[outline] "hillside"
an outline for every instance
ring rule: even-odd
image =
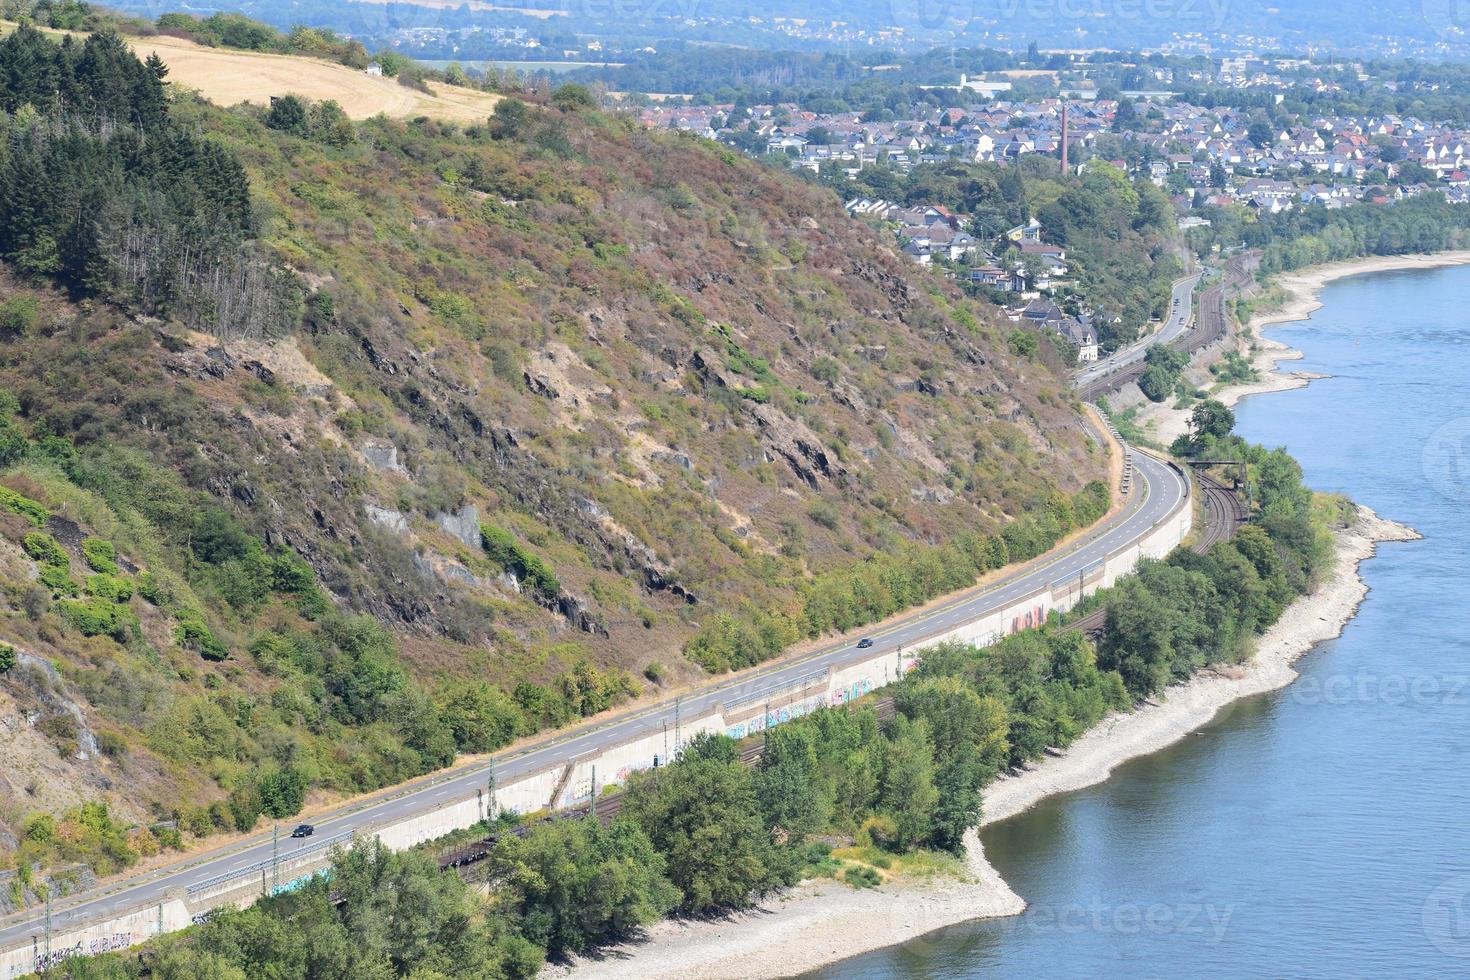
[[[428,92],[402,84],[392,78],[372,76],[359,69],[321,59],[205,46],[185,38],[161,34],[126,38],[141,60],[155,53],[169,69],[169,79],[175,86],[193,89],[204,98],[220,106],[232,106],[243,102],[268,106],[272,97],[292,93],[317,101],[334,100],[350,118],[359,120],[382,114],[398,119],[422,116],[465,123],[484,119],[499,98],[493,94],[432,81],[424,82]],[[0,36],[11,31],[15,25],[0,20]]]
[[[0,169],[0,384],[9,394],[0,431],[0,633],[20,662],[0,675],[0,719],[17,734],[0,789],[0,818],[31,861],[83,860],[107,871],[180,839],[127,827],[173,819],[188,837],[251,827],[260,814],[290,816],[310,797],[375,788],[662,686],[766,658],[790,642],[870,621],[1036,552],[1105,508],[1104,462],[1056,365],[1015,352],[993,310],[910,268],[827,192],[712,145],[598,114],[574,86],[541,105],[506,98],[490,119],[466,128],[424,118],[346,124],[305,104],[223,110],[164,85],[105,36],[58,54],[31,36],[0,44],[0,65],[50,64],[7,92]],[[56,122],[50,79],[100,115]],[[85,797],[112,805],[46,824]],[[104,109],[136,130],[96,125]],[[105,107],[100,92],[134,93]]]

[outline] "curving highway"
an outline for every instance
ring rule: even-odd
[[[824,672],[914,644],[1004,608],[1060,580],[1078,575],[1110,554],[1140,541],[1151,529],[1189,503],[1187,479],[1169,465],[1143,452],[1133,453],[1134,489],[1123,509],[1065,549],[1038,560],[997,581],[958,594],[930,608],[896,616],[869,631],[872,648],[858,650],[851,639],[834,642],[804,655],[774,662],[681,696],[601,719],[494,758],[491,762],[444,773],[316,817],[316,841],[353,831],[364,832],[473,797],[487,786],[492,764],[496,785],[503,786],[529,775],[547,771],[604,744],[619,744],[646,733],[675,729],[679,717],[696,718],[713,707],[801,689],[806,683],[825,685]],[[255,836],[226,851],[200,855],[118,883],[57,902],[49,919],[53,934],[84,922],[155,905],[169,894],[272,858],[273,842],[268,834]],[[0,920],[0,951],[29,943],[46,929],[44,913],[34,909]],[[279,841],[281,858],[312,841]]]

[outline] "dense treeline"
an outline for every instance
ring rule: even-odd
[[[1301,466],[1283,449],[1265,450],[1232,434],[1233,414],[1221,403],[1209,399],[1194,406],[1190,431],[1171,447],[1180,455],[1245,462],[1253,520],[1229,542],[1218,544],[1202,556],[1181,548],[1162,561],[1144,561],[1137,572],[1094,601],[1108,607],[1107,632],[1097,655],[1102,666],[1118,671],[1131,694],[1144,697],[1212,662],[1238,662],[1249,656],[1253,637],[1275,623],[1288,604],[1317,584],[1329,565],[1331,548],[1324,518],[1315,512],[1312,492],[1303,484]]]
[[[0,256],[22,275],[57,282],[76,296],[101,296],[228,334],[261,334],[281,329],[287,322],[290,294],[279,277],[254,256],[249,245],[253,217],[244,167],[221,145],[173,123],[165,93],[166,68],[155,55],[142,63],[115,32],[105,30],[78,44],[68,35],[58,45],[25,23],[0,42],[0,134],[4,148],[0,163]]]
[[[1096,480],[1072,496],[1055,493],[993,535],[965,532],[938,546],[907,542],[871,556],[864,562],[815,575],[801,583],[798,596],[800,607],[789,611],[750,608],[718,614],[688,642],[685,653],[711,671],[739,669],[773,658],[796,641],[869,624],[944,594],[973,585],[979,574],[1038,556],[1074,529],[1091,525],[1107,512],[1109,498],[1107,488]]]
[[[1223,247],[1240,245],[1263,250],[1260,268],[1263,275],[1327,262],[1373,255],[1400,255],[1463,248],[1470,243],[1470,208],[1450,204],[1441,192],[1431,192],[1387,204],[1354,206],[1332,210],[1317,206],[1296,209],[1254,219],[1235,209],[1207,209],[1212,228],[1190,231],[1191,243],[1202,253],[1217,243]]]
[[[543,961],[629,938],[637,929],[672,911],[698,915],[738,907],[811,874],[839,874],[860,887],[878,882],[877,873],[920,847],[956,851],[980,814],[980,787],[999,771],[1072,739],[1126,699],[1117,676],[1098,671],[1089,643],[1077,632],[1014,635],[989,652],[953,647],[934,652],[899,690],[899,716],[881,724],[871,707],[826,709],[769,730],[759,767],[743,765],[736,743],[723,736],[698,735],[674,764],[632,778],[622,813],[606,828],[591,820],[539,824],[523,836],[504,834],[477,873],[489,886],[488,902],[473,897],[453,873],[444,873],[420,854],[393,854],[366,843],[340,856],[331,873],[243,911],[225,910],[190,935],[164,938],[141,954],[67,964],[77,978],[238,976],[527,977]],[[853,838],[859,846],[834,857],[831,845],[815,836]]]

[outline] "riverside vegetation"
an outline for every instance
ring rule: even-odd
[[[1219,403],[1201,403],[1185,449],[1246,461],[1251,479],[1251,519],[1238,536],[1201,556],[1181,547],[1163,561],[1151,561],[1091,601],[1107,607],[1108,635],[1099,648],[1064,623],[1013,635],[986,649],[950,645],[927,651],[919,666],[895,686],[896,716],[881,723],[869,703],[824,709],[766,731],[764,752],[754,770],[742,765],[736,743],[722,736],[699,736],[672,765],[633,777],[622,809],[607,828],[592,820],[536,824],[521,837],[503,833],[475,876],[489,888],[483,899],[420,853],[394,854],[363,844],[340,856],[330,876],[242,911],[227,910],[191,933],[155,941],[143,951],[77,965],[75,977],[284,976],[526,977],[536,974],[544,956],[557,958],[636,936],[638,928],[667,913],[701,915],[741,907],[804,876],[839,875],[857,888],[878,885],[899,869],[944,867],[934,855],[957,851],[979,819],[983,786],[998,774],[1036,759],[1050,746],[1066,746],[1110,711],[1123,709],[1210,664],[1240,662],[1288,604],[1312,586],[1330,563],[1330,527],[1341,514],[1336,501],[1314,499],[1290,456],[1246,444],[1228,432],[1233,421]]]
[[[217,108],[171,85],[163,61],[140,62],[111,32],[59,40],[23,24],[0,41],[0,391],[0,641],[0,717],[23,718],[0,779],[0,860],[18,871],[6,905],[39,902],[47,870],[79,863],[105,875],[158,852],[417,775],[657,689],[770,657],[787,641],[871,621],[1039,550],[1103,513],[1105,458],[1047,344],[1016,351],[994,309],[910,268],[825,192],[715,146],[598,113],[583,88],[505,98],[482,124],[345,119],[336,107],[284,94],[272,107]]]

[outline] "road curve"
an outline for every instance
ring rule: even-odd
[[[1194,320],[1192,293],[1201,275],[1197,273],[1174,282],[1171,292],[1171,306],[1169,316],[1158,330],[1077,373],[1074,379],[1074,387],[1086,389],[1109,376],[1140,362],[1145,358],[1148,348],[1158,344],[1169,344],[1182,336]]]
[[[676,717],[697,718],[713,706],[796,690],[832,669],[908,646],[1005,607],[1064,578],[1073,577],[1112,552],[1141,540],[1154,527],[1189,502],[1187,481],[1169,465],[1145,453],[1134,452],[1134,489],[1125,508],[1061,551],[986,586],[964,591],[930,608],[898,615],[868,631],[874,647],[858,651],[850,639],[829,644],[808,654],[771,663],[688,694],[601,719],[495,758],[489,763],[457,770],[316,817],[317,838],[381,827],[472,797],[487,786],[490,764],[500,787],[574,759],[605,743],[619,744],[642,734],[675,728]],[[49,925],[53,934],[79,924],[154,905],[173,892],[272,858],[272,841],[268,834],[253,836],[232,849],[186,859],[158,870],[57,902]],[[34,909],[0,920],[0,950],[12,949],[45,932],[45,915]],[[279,856],[286,858],[303,842],[281,839]]]

